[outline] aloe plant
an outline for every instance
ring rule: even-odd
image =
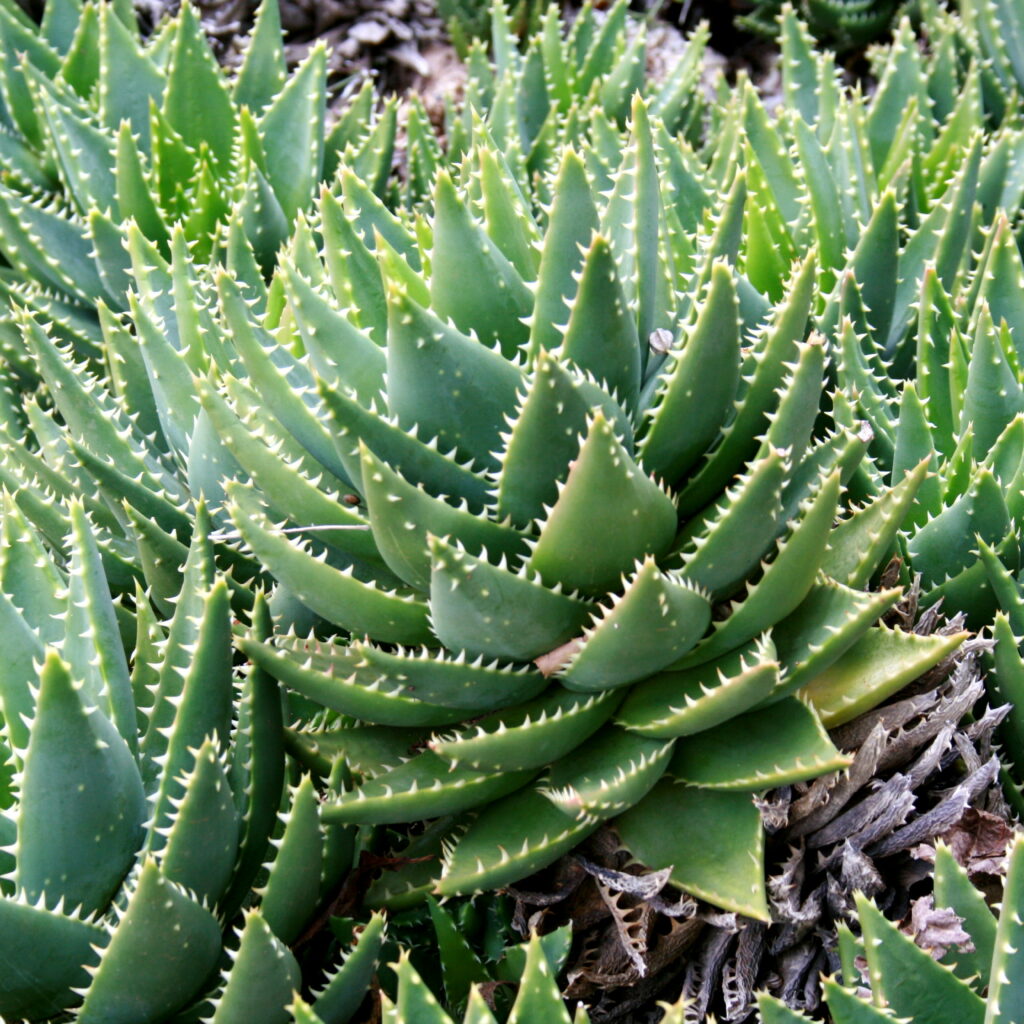
[[[844,953],[843,982],[827,978],[824,984],[828,1007],[836,1024],[870,1024],[909,1019],[921,1024],[937,1024],[954,1019],[969,1022],[1008,1022],[1019,1018],[1021,1011],[1020,967],[1021,951],[1021,912],[1024,907],[1024,839],[1017,835],[1010,847],[1002,902],[998,917],[988,906],[946,846],[938,847],[935,867],[936,907],[949,910],[962,922],[960,948],[954,945],[937,961],[892,923],[867,899],[858,899],[858,916],[862,937],[858,942],[848,930],[840,945]],[[763,1024],[797,1024],[808,1019],[766,995],[759,1000]],[[861,978],[853,961],[856,954],[866,959],[868,973]],[[870,999],[852,989],[858,980],[870,986]]]
[[[214,568],[202,510],[172,618],[162,623],[140,589],[132,611],[112,603],[92,527],[81,504],[70,505],[69,562],[58,563],[9,495],[4,494],[0,597],[5,639],[5,668],[0,685],[5,786],[0,792],[3,846],[0,881],[0,1014],[7,1020],[48,1020],[71,1008],[80,1021],[164,1022],[195,1002],[209,1021],[284,1021],[301,972],[287,945],[295,941],[320,899],[352,857],[352,834],[321,822],[317,795],[309,778],[285,792],[280,696],[274,679],[254,669],[242,680],[234,679],[228,586]],[[342,1022],[360,1003],[374,968],[384,920],[376,916],[365,929],[350,960],[330,977],[316,1004],[324,1020]],[[258,598],[253,614],[258,631],[270,628],[265,607]],[[255,900],[251,889],[266,860],[270,864]],[[134,633],[130,663],[121,633]]]

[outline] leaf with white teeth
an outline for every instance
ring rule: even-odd
[[[676,511],[671,497],[632,460],[619,442],[608,420],[599,412],[591,420],[586,438],[554,505],[542,526],[528,563],[550,586],[556,583],[588,594],[601,593],[616,586],[622,574],[644,555],[663,556],[671,544],[676,530]]]
[[[240,485],[229,485],[230,515],[247,544],[276,578],[289,587],[305,605],[328,621],[357,634],[369,634],[381,640],[405,644],[429,643],[433,636],[428,625],[428,608],[411,593],[390,592],[357,578],[352,571],[335,569],[326,560],[293,543],[274,529],[261,512],[256,501]]]
[[[522,769],[536,769],[566,754],[587,740],[613,714],[619,698],[610,692],[586,697],[558,689],[553,690],[527,704],[507,708],[479,720],[464,732],[432,738],[430,749],[455,765],[464,763],[479,770],[508,771]]]
[[[401,821],[416,821],[460,812],[502,797],[526,784],[536,773],[536,769],[518,769],[496,772],[453,766],[446,760],[431,751],[424,751],[398,767],[365,782],[356,790],[324,805],[322,814],[325,822],[371,824]]]
[[[611,817],[634,806],[659,780],[667,768],[674,744],[646,738],[613,726],[608,726],[570,754],[553,764],[541,792],[566,814],[575,817]]]
[[[457,537],[471,555],[485,554],[492,562],[507,559],[514,563],[521,562],[527,551],[527,537],[510,527],[474,514],[467,506],[457,507],[410,484],[378,458],[361,442],[362,473],[361,477],[372,535],[388,567],[417,590],[430,590],[431,558],[428,536]]]
[[[578,634],[595,609],[589,603],[555,589],[549,589],[533,576],[515,572],[474,557],[438,538],[431,543],[432,569],[430,600],[431,620],[434,631],[446,646],[454,651],[524,662],[546,653]]]
[[[678,576],[661,572],[652,558],[647,558],[627,581],[622,595],[612,599],[611,607],[600,612],[588,627],[577,649],[559,673],[563,685],[570,689],[590,692],[617,688],[645,678],[661,670],[691,649],[705,633],[711,620],[711,604],[704,592],[681,581]]]
[[[756,706],[772,694],[779,684],[779,667],[774,647],[769,637],[761,637],[738,648],[726,655],[693,668],[657,674],[634,687],[616,717],[617,724],[646,737],[667,738],[691,735],[716,726]]]
[[[130,748],[103,713],[87,703],[82,689],[75,686],[65,663],[50,649],[42,668],[34,720],[31,725],[19,795],[15,885],[31,902],[45,896],[49,907],[63,901],[70,906],[83,906],[88,914],[104,909],[133,862],[142,838],[146,807],[142,781]]]

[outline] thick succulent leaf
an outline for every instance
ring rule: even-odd
[[[324,822],[370,824],[415,821],[456,813],[489,803],[525,785],[536,773],[534,769],[518,769],[496,772],[453,766],[446,760],[431,751],[424,751],[397,767],[362,783],[358,788],[323,806]]]
[[[275,842],[276,852],[266,883],[261,890],[260,912],[276,937],[286,944],[293,944],[317,905],[323,862],[323,834],[320,808],[311,777],[306,775],[295,789],[291,791],[288,809],[283,815],[284,832],[280,840]]]
[[[759,438],[768,426],[768,416],[778,405],[781,387],[806,331],[816,280],[816,258],[812,252],[795,270],[784,300],[776,309],[771,323],[753,351],[745,358],[742,375],[747,387],[742,389],[736,415],[726,427],[720,442],[713,448],[679,496],[679,508],[682,515],[691,515],[718,497],[746,461],[756,453]]]
[[[233,87],[233,99],[239,107],[246,106],[253,111],[261,111],[277,94],[286,76],[286,64],[282,37],[279,5],[265,0],[259,4],[255,22],[243,60]]]
[[[409,959],[408,953],[403,952],[394,970],[398,980],[398,984],[395,1004],[385,997],[381,1000],[382,1006],[382,1024],[404,1024],[409,1021],[415,1021],[419,1024],[453,1024],[452,1020],[444,1011],[428,987],[419,976]]]
[[[166,879],[153,859],[146,859],[108,945],[104,949],[77,1019],[87,1024],[148,1024],[163,1020],[185,1005],[199,990],[213,970],[221,951],[221,930],[213,915]],[[168,933],[177,936],[173,943],[167,942]],[[161,949],[160,957],[152,956],[153,949]]]
[[[29,278],[41,281],[47,287],[91,305],[106,292],[92,255],[92,244],[87,231],[80,221],[70,218],[58,206],[33,203],[19,192],[0,184],[0,236],[7,258]]]
[[[761,703],[779,687],[779,665],[773,645],[768,637],[761,637],[722,657],[688,670],[664,672],[640,683],[631,691],[616,716],[616,723],[645,737],[666,738],[691,735],[724,723]]]
[[[616,694],[600,694],[587,697],[559,689],[553,689],[540,697],[523,705],[502,710],[476,721],[465,731],[430,739],[430,749],[454,765],[465,764],[477,770],[504,771],[536,769],[563,756],[582,744],[614,714],[618,701]]]
[[[36,703],[34,691],[38,684],[36,665],[43,662],[44,646],[35,629],[29,624],[10,598],[0,588],[0,630],[5,639],[5,656],[0,666],[0,710],[3,716],[3,734],[17,765],[21,764],[21,754],[29,743],[29,723],[33,720]]]
[[[222,910],[227,917],[242,903],[264,859],[267,844],[280,803],[284,780],[285,765],[281,692],[276,679],[256,665],[251,664],[242,685],[232,745],[229,782],[241,815],[241,837],[231,885],[220,901]],[[273,628],[267,603],[261,594],[256,597],[251,615],[252,637],[256,641],[269,638]]]
[[[921,527],[906,544],[913,565],[921,574],[926,587],[941,583],[975,563],[978,550],[972,542],[977,538],[989,544],[998,544],[1006,537],[1010,529],[1009,515],[1003,495],[1004,489],[990,469],[981,469],[973,474],[969,486],[959,497]]]
[[[920,636],[881,626],[871,628],[841,657],[807,684],[799,693],[816,711],[827,728],[833,728],[871,709],[953,653],[969,634],[965,632],[944,636],[940,635]]]
[[[602,413],[594,414],[586,437],[540,533],[528,563],[548,584],[559,584],[588,594],[613,589],[635,561],[649,554],[657,557],[664,554],[675,536],[676,512],[672,499],[640,469],[618,441],[612,426]]]
[[[240,837],[240,819],[228,777],[213,741],[207,739],[196,753],[194,765],[184,783],[184,792],[170,825],[161,859],[161,868],[164,875],[210,905],[217,903],[226,890],[234,868]]]
[[[671,880],[681,888],[719,907],[763,921],[769,920],[763,868],[763,834],[760,815],[749,794],[712,791],[662,780],[640,803],[617,819],[616,828],[625,846],[638,861],[653,869],[671,868]],[[701,842],[693,842],[693,836],[701,836]]]
[[[354,325],[345,314],[289,261],[285,260],[281,264],[285,292],[294,312],[296,325],[319,375],[335,389],[348,388],[364,403],[371,403],[382,394],[386,362],[384,352],[364,331]]]
[[[774,699],[791,694],[810,682],[839,658],[883,615],[896,604],[903,593],[899,588],[874,592],[865,592],[846,587],[824,576],[815,584],[799,607],[774,627],[772,633],[782,672],[782,681],[769,698]]]
[[[290,223],[298,212],[309,206],[322,173],[324,157],[324,120],[326,101],[326,52],[323,46],[314,45],[303,62],[274,97],[259,122],[259,132],[265,155],[264,171],[280,203],[285,216]]]
[[[982,1024],[986,1019],[985,1002],[947,968],[941,965],[884,917],[871,901],[858,893],[856,900],[858,916],[864,937],[871,985],[877,1001],[883,1001],[899,1016],[917,1020],[954,1018],[967,1024]]]
[[[353,481],[357,489],[361,489],[359,444],[363,442],[376,455],[412,484],[419,484],[436,497],[444,496],[465,499],[473,510],[482,509],[487,502],[490,485],[487,479],[438,449],[436,439],[421,439],[418,433],[400,426],[397,420],[363,406],[352,396],[322,387],[321,394],[334,431],[333,441],[347,477]]]
[[[573,276],[583,265],[582,252],[592,244],[592,237],[598,226],[598,214],[582,160],[572,148],[566,148],[554,186],[555,199],[549,215],[538,277],[536,296],[531,322],[530,355],[535,360],[543,350],[559,348],[563,337],[562,327],[567,323],[566,308],[578,290]]]
[[[442,896],[474,893],[507,885],[546,867],[575,846],[599,826],[596,818],[570,819],[534,788],[528,787],[486,807],[446,854],[436,893]]]
[[[647,794],[666,771],[674,743],[646,738],[609,726],[568,755],[552,765],[542,792],[564,813],[577,817],[611,817],[634,805]]]
[[[930,470],[928,462],[923,460],[894,486],[885,490],[875,499],[838,523],[830,534],[828,546],[821,568],[829,576],[838,582],[850,587],[858,588],[866,586],[887,552],[891,549],[897,533],[910,512],[915,498]]]
[[[226,448],[259,487],[274,510],[293,521],[316,528],[318,538],[346,553],[371,560],[380,560],[368,519],[344,501],[344,496],[327,488],[322,480],[315,482],[271,449],[272,438],[261,439],[232,409],[214,384],[198,380],[196,384],[206,416]]]
[[[673,575],[660,572],[653,558],[646,558],[629,580],[622,594],[614,596],[586,629],[570,659],[559,673],[564,685],[570,689],[588,691],[619,687],[651,675],[675,661],[695,645],[704,634],[711,620],[711,606],[707,594]]]
[[[519,990],[508,1019],[508,1024],[571,1024],[571,1019],[563,1001],[559,987],[538,935],[533,933],[527,946],[526,965],[521,978]]]
[[[274,416],[319,463],[341,480],[349,480],[346,470],[335,449],[330,433],[323,422],[324,417],[308,369],[299,363],[264,330],[251,321],[245,296],[224,270],[217,278],[221,305],[236,348],[248,371],[251,386],[257,390]]]
[[[455,537],[470,555],[483,555],[495,562],[506,559],[515,563],[521,561],[527,550],[527,538],[517,531],[471,512],[465,504],[458,508],[410,484],[373,455],[365,445],[361,445],[363,491],[374,540],[389,568],[417,590],[429,591],[431,576],[431,560],[428,536]]]
[[[406,428],[414,427],[490,469],[498,468],[494,452],[498,451],[505,416],[515,410],[517,390],[522,380],[522,373],[499,353],[457,331],[417,303],[404,292],[392,287],[388,293],[387,373],[389,410]]]
[[[220,166],[228,167],[236,124],[236,114],[225,80],[213,56],[195,11],[189,6],[185,6],[178,19],[162,112],[168,123],[189,147],[198,151],[201,144],[205,144]]]
[[[4,897],[0,902],[0,966],[3,970],[4,982],[0,998],[0,1014],[11,1020],[48,1018],[56,1015],[79,1000],[76,991],[89,983],[88,971],[97,959],[97,951],[108,941],[108,933],[100,925]]]
[[[453,651],[519,661],[529,661],[554,649],[579,634],[595,608],[589,603],[546,586],[534,575],[522,570],[517,573],[474,557],[443,541],[434,538],[431,545],[432,569],[430,603],[431,625],[440,640]]]
[[[214,1008],[209,1024],[242,1024],[257,1019],[272,1024],[286,1024],[291,1019],[286,1006],[301,983],[301,973],[297,962],[291,952],[274,934],[258,910],[248,910],[245,915],[238,948],[234,953],[224,987],[213,1000]]]
[[[508,516],[516,526],[525,527],[535,520],[543,518],[544,507],[553,505],[558,495],[558,481],[564,478],[568,467],[579,451],[579,437],[585,432],[592,403],[577,377],[547,350],[541,350],[535,358],[532,375],[527,378],[525,392],[512,419],[501,456],[495,507],[498,515]]]
[[[707,292],[693,326],[687,330],[679,350],[673,349],[668,366],[661,371],[658,390],[647,413],[646,428],[638,446],[639,458],[646,469],[670,482],[680,479],[700,458],[719,434],[735,401],[741,363],[738,308],[732,270],[723,262],[715,262]]]
[[[461,932],[454,918],[432,898],[428,898],[427,902],[440,956],[446,1003],[453,1006],[465,1005],[471,987],[474,983],[490,981],[490,977],[482,962]]]
[[[1024,858],[1024,841],[1016,834],[1008,851],[1007,872],[1000,916],[995,938],[991,967],[987,1010],[984,1024],[1010,1024],[1024,1013],[1024,997],[1012,981],[1019,976],[1024,952]]]
[[[103,713],[86,703],[58,655],[50,650],[42,667],[35,716],[25,757],[20,792],[15,882],[18,890],[34,902],[44,896],[50,905],[82,906],[86,914],[102,910],[119,887],[144,836],[143,824],[147,811],[142,781],[130,748]]]
[[[138,751],[138,731],[128,666],[120,639],[116,616],[98,547],[81,504],[76,501],[70,506],[72,560],[69,572],[68,606],[64,623],[66,634],[61,653],[80,683],[84,683],[84,704],[94,703],[115,726],[134,755]]]
[[[982,893],[971,882],[966,871],[956,860],[949,846],[941,841],[935,848],[935,907],[950,908],[963,922],[963,927],[971,939],[975,949],[951,948],[943,958],[961,980],[971,983],[980,994],[991,986],[990,969],[992,965],[997,933],[997,918],[986,902]]]
[[[355,1014],[369,989],[376,969],[385,935],[385,917],[379,913],[373,913],[366,924],[359,930],[356,942],[345,958],[344,963],[332,973],[322,988],[315,993],[314,1011],[327,1024],[346,1024]]]
[[[257,502],[238,485],[231,485],[229,512],[246,543],[275,578],[297,596],[303,604],[327,620],[358,634],[367,634],[379,640],[407,644],[428,643],[432,636],[427,620],[427,607],[411,593],[390,592],[356,577],[351,568],[341,570],[333,568],[324,557],[317,557],[309,550],[293,543],[273,528],[259,508]]]
[[[797,608],[814,583],[823,557],[837,506],[839,491],[839,472],[833,472],[823,480],[815,496],[803,508],[801,517],[795,521],[790,534],[779,543],[776,555],[757,581],[748,585],[746,596],[734,602],[730,616],[719,624],[713,632],[676,666],[683,667],[700,664],[724,654],[769,628]]]
[[[435,705],[414,691],[409,693],[406,682],[389,674],[386,665],[378,666],[355,648],[318,641],[284,638],[274,647],[250,637],[238,641],[239,648],[262,669],[291,689],[323,706],[367,722],[391,726],[436,726],[452,724],[465,716],[462,709]]]
[[[788,697],[764,708],[741,715],[679,742],[669,767],[670,774],[683,782],[707,788],[744,791],[767,789],[811,779],[847,766],[852,758],[840,753],[831,742],[814,711],[797,698]]]
[[[570,317],[558,350],[559,355],[591,374],[609,393],[615,395],[626,409],[635,411],[640,388],[641,350],[634,319],[630,314],[616,271],[613,256],[608,241],[595,234],[586,251],[577,293],[571,307]]]
[[[513,358],[529,336],[523,320],[533,310],[533,297],[513,266],[480,226],[475,223],[468,210],[458,197],[447,173],[443,172],[437,178],[434,195],[433,245],[430,258],[432,270],[430,289],[431,302],[439,317],[450,320],[463,332],[474,331],[480,342],[487,346],[497,346],[506,357]]]
[[[718,502],[699,517],[689,522],[682,532],[680,557],[682,577],[708,592],[714,600],[719,601],[728,596],[741,584],[749,579],[763,557],[770,551],[778,532],[782,511],[781,496],[789,465],[785,452],[773,448],[755,463]]]

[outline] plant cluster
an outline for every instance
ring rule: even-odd
[[[926,9],[924,51],[908,19],[874,57],[878,88],[870,99],[843,89],[834,64],[787,6],[780,19],[785,108],[773,119],[748,83],[706,105],[697,84],[707,31],[699,30],[669,81],[650,89],[644,79],[644,29],[630,24],[626,0],[599,16],[588,4],[566,31],[553,6],[522,47],[505,7],[491,9],[492,56],[469,46],[465,102],[449,104],[443,146],[418,99],[399,109],[365,87],[330,127],[320,46],[287,74],[274,2],[264,3],[240,71],[230,78],[217,67],[190,5],[143,41],[125,4],[52,0],[36,28],[10,0],[0,0],[0,614],[9,656],[0,677],[0,1017],[140,1022],[203,1019],[344,1023],[362,1000],[379,959],[392,955],[375,914],[357,935],[333,914],[347,881],[375,862],[386,869],[367,886],[359,908],[422,908],[429,896],[488,894],[544,870],[609,822],[624,850],[715,907],[766,923],[771,919],[760,792],[803,785],[858,763],[830,734],[950,658],[968,634],[914,631],[881,621],[901,599],[884,569],[895,558],[926,604],[962,612],[974,630],[995,622],[993,701],[1024,697],[1024,265],[1014,236],[1024,193],[1014,23],[1000,0]],[[566,953],[534,936],[527,948],[498,943],[497,976],[460,945],[448,916],[430,904],[449,1007],[470,1021],[570,1021],[553,980]],[[400,959],[381,998],[385,1021],[448,1021],[409,958]],[[1016,706],[1003,725],[1008,796],[1019,808],[1024,725]],[[506,1003],[470,983],[521,982]]]

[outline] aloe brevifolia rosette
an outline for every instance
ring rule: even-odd
[[[877,1024],[897,1020],[912,1020],[917,1024],[939,1024],[952,1020],[990,1024],[1007,1024],[1020,1019],[1024,1004],[1019,983],[1022,953],[1022,914],[1024,910],[1024,838],[1018,835],[1010,845],[1003,897],[997,917],[947,847],[938,847],[935,866],[935,906],[952,912],[961,927],[947,931],[949,948],[935,950],[939,961],[891,922],[868,899],[858,899],[858,915],[862,936],[859,941],[847,930],[839,942],[843,961],[843,984],[837,979],[825,980],[825,996],[835,1024]],[[760,1001],[762,1024],[798,1024],[809,1019],[765,995]],[[870,985],[870,997],[866,997],[852,987],[860,981]],[[866,976],[857,966],[858,955],[866,960]],[[948,918],[940,922],[949,928]]]
[[[433,192],[433,216],[413,233],[344,175],[344,207],[360,232],[345,249],[319,254],[302,231],[278,278],[287,305],[260,317],[226,273],[218,278],[221,314],[239,361],[214,359],[199,386],[201,414],[175,402],[166,412],[210,464],[257,484],[264,498],[237,482],[220,490],[250,558],[323,621],[315,638],[242,639],[242,652],[291,688],[360,724],[290,734],[291,749],[319,771],[343,756],[357,777],[352,789],[323,807],[326,822],[380,824],[457,817],[430,835],[446,849],[440,893],[468,892],[513,881],[549,863],[610,817],[640,858],[675,865],[675,880],[717,903],[764,916],[759,817],[750,793],[845,764],[822,729],[877,702],[947,654],[960,638],[921,638],[871,625],[898,595],[865,591],[923,477],[924,467],[834,529],[842,482],[864,451],[865,438],[846,430],[812,438],[824,385],[825,349],[807,330],[817,272],[812,257],[799,267],[772,313],[731,265],[743,203],[742,176],[698,250],[673,236],[658,187],[661,133],[637,100],[630,139],[605,198],[596,194],[579,154],[566,150],[543,221],[537,223],[482,128],[465,173],[468,197],[442,171]],[[714,862],[685,842],[660,848],[673,827],[714,831]],[[337,272],[338,261],[355,267],[362,251],[380,261],[383,282]],[[338,200],[325,193],[318,224],[325,239],[341,229]],[[140,323],[140,341],[153,354],[161,342]],[[477,217],[472,190],[479,179],[485,218]],[[740,314],[756,335],[741,345]],[[514,210],[522,230],[502,231]]]
[[[9,495],[3,495],[0,613],[6,645],[1,682],[0,838],[0,1014],[7,1020],[50,1019],[73,1007],[77,1020],[109,1023],[167,1021],[198,999],[206,1021],[291,1020],[286,1008],[302,978],[287,944],[295,941],[322,895],[350,865],[354,835],[320,823],[317,795],[308,777],[282,799],[284,771],[279,685],[257,669],[235,682],[227,582],[215,572],[202,508],[173,618],[162,624],[140,589],[132,611],[114,608],[91,526],[80,503],[70,505],[69,563],[57,563]],[[342,1023],[358,1007],[375,966],[384,921],[372,918],[349,961],[329,979],[316,1004],[324,1021]],[[267,859],[270,864],[255,907],[250,889]],[[257,630],[270,629],[265,606],[258,600],[253,614]],[[136,633],[131,665],[118,628]]]

